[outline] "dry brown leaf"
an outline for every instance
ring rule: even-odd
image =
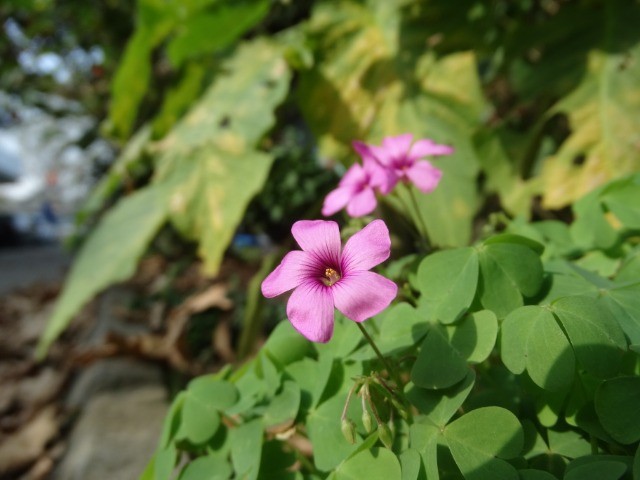
[[[65,373],[51,368],[46,368],[39,372],[37,376],[24,378],[19,384],[17,395],[17,400],[22,406],[35,409],[54,399],[60,391],[65,379]]]
[[[212,337],[212,346],[217,355],[226,363],[235,363],[235,352],[233,348],[231,330],[228,320],[220,320],[215,327]]]
[[[16,471],[24,468],[35,461],[43,452],[47,443],[58,433],[58,421],[56,413],[56,408],[53,406],[49,406],[43,409],[19,430],[11,436],[5,438],[0,445],[0,475]]]
[[[52,472],[55,465],[54,460],[50,456],[46,455],[38,459],[35,463],[25,474],[21,476],[19,480],[44,480],[49,477]]]
[[[214,284],[205,290],[190,296],[185,301],[182,306],[187,309],[190,314],[201,312],[210,308],[218,308],[224,310],[230,310],[233,306],[233,302],[227,298],[228,286],[225,284]]]
[[[191,315],[215,307],[225,310],[232,308],[233,304],[226,296],[228,289],[227,284],[214,284],[202,292],[197,293],[190,296],[180,305],[172,310],[167,321],[167,332],[166,339],[168,344],[175,345],[182,334]]]

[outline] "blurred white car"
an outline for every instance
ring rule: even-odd
[[[3,219],[4,227],[0,228],[0,243],[12,243],[2,241],[1,235],[5,235],[5,240],[9,240],[9,227],[14,230],[13,235],[36,240],[55,240],[68,234],[73,227],[73,216],[95,182],[95,162],[109,162],[113,156],[113,150],[104,140],[96,139],[84,150],[78,144],[95,126],[96,120],[78,110],[77,105],[69,102],[71,108],[59,115],[54,116],[38,108],[24,105],[18,100],[0,92],[0,108],[13,109],[15,121],[0,127],[0,215]]]

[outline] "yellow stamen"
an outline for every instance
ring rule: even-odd
[[[322,279],[323,283],[327,286],[331,286],[340,280],[341,278],[340,274],[335,270],[332,268],[326,268],[324,273],[324,277]]]

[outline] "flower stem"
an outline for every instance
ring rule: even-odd
[[[378,348],[375,342],[361,323],[357,322],[355,323],[361,331],[363,335],[368,342],[371,346],[379,359],[385,368],[396,383],[398,389],[402,389],[402,384],[398,375],[396,371],[391,369],[389,364],[386,358],[382,354]]]
[[[357,388],[360,384],[359,382],[358,382],[353,385],[352,386],[348,393],[347,397],[342,413],[341,417],[341,421],[342,421],[346,420],[348,407],[352,396]]]
[[[416,217],[419,224],[419,229],[422,233],[423,239],[427,246],[427,250],[430,250],[430,242],[428,234],[428,230],[424,221],[424,219],[420,213],[420,209],[413,189],[409,185],[407,188],[412,205],[415,210]]]

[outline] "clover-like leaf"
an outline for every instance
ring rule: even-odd
[[[417,275],[417,285],[421,293],[421,301],[426,302],[434,318],[446,324],[454,322],[462,316],[472,303],[477,287],[479,266],[477,253],[475,249],[469,247],[442,251],[427,256],[420,264]]]
[[[230,443],[232,464],[237,478],[249,480],[254,480],[258,478],[262,453],[263,433],[263,426],[260,419],[254,419],[230,430]]]
[[[412,348],[428,333],[429,326],[425,318],[422,317],[414,307],[407,303],[401,302],[391,306],[379,315],[382,323],[377,341],[378,347],[383,354],[396,353]]]
[[[510,313],[504,320],[501,330],[501,353],[504,364],[514,373],[519,374],[526,369],[533,381],[542,388],[553,391],[565,390],[571,385],[575,372],[575,358],[571,345],[554,316],[549,310],[536,306],[524,306]]]
[[[602,296],[599,300],[604,303],[604,306],[611,312],[629,340],[631,344],[640,344],[640,283],[636,283],[630,285],[622,286],[610,289],[602,292]]]
[[[335,480],[359,480],[363,478],[374,480],[402,479],[402,475],[400,463],[394,453],[385,448],[374,448],[370,450],[364,450],[349,458],[335,470]]]
[[[209,455],[196,458],[185,467],[179,478],[181,480],[226,480],[230,478],[233,472],[227,459],[221,454],[210,453]]]
[[[406,397],[421,413],[425,415],[436,425],[443,428],[455,414],[462,405],[469,395],[475,383],[476,375],[474,371],[469,369],[465,378],[451,387],[444,389],[435,390],[417,387],[416,385],[409,383],[406,388]]]
[[[467,480],[476,480],[492,478],[511,479],[515,480],[519,478],[516,469],[504,460],[516,457],[523,450],[524,436],[521,424],[512,412],[499,407],[484,407],[472,411],[464,415],[446,427],[443,434],[450,449],[456,463]]]
[[[439,479],[438,458],[438,441],[441,435],[441,429],[426,419],[417,420],[410,428],[409,433],[411,448],[415,449],[420,453],[422,460],[428,479]]]
[[[495,345],[498,332],[498,324],[496,316],[492,311],[485,310],[468,314],[458,323],[446,327],[447,334],[452,346],[470,363],[480,363],[487,359],[491,353]]]
[[[605,430],[617,441],[623,444],[630,444],[640,439],[640,418],[638,414],[638,407],[640,403],[640,377],[634,376],[624,376],[606,380],[597,388],[594,400],[596,413]]]
[[[238,398],[238,392],[233,384],[218,379],[210,375],[193,379],[187,389],[181,412],[180,426],[175,438],[186,439],[195,444],[202,444],[214,435],[220,425],[220,412],[232,406]]]
[[[587,456],[576,459],[567,465],[564,478],[563,480],[619,480],[628,468],[623,458],[611,456],[601,455],[599,456]]]
[[[291,422],[296,418],[300,406],[301,394],[300,388],[296,382],[290,381],[283,381],[282,390],[271,400],[264,413],[262,419],[266,427],[274,426]]]
[[[479,251],[481,282],[480,299],[483,306],[488,309],[493,310],[499,318],[503,318],[513,310],[523,305],[523,296],[534,296],[542,286],[543,276],[542,264],[538,255],[534,250],[520,243],[511,243],[501,242],[485,244]]]
[[[466,376],[468,369],[467,363],[464,357],[453,347],[444,334],[440,332],[437,328],[432,328],[427,335],[421,346],[421,349],[411,371],[411,379],[414,384],[420,387],[434,389],[447,388],[459,382]]]
[[[591,374],[599,378],[606,378],[617,373],[623,353],[628,346],[623,332],[611,313],[595,299],[583,296],[564,297],[553,304],[553,311],[559,320],[567,334],[572,345],[578,362]]]

